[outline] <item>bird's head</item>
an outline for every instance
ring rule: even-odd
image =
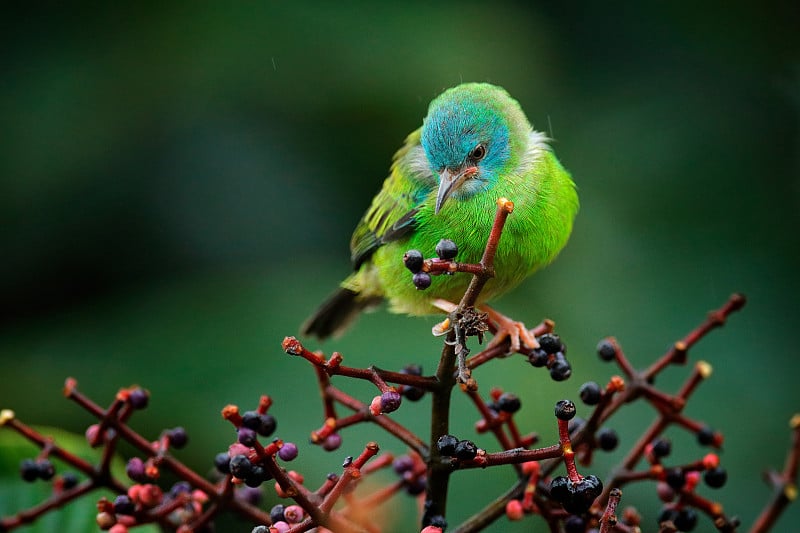
[[[525,150],[530,126],[518,103],[502,88],[484,83],[467,83],[450,89],[432,101],[422,127],[421,142],[430,167],[439,180],[439,185],[435,207],[437,213],[449,198],[463,200],[488,189],[516,162]]]

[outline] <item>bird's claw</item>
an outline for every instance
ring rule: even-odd
[[[497,324],[497,332],[486,348],[492,348],[498,346],[508,339],[510,342],[510,353],[519,352],[523,344],[530,349],[538,348],[539,344],[535,337],[522,322],[515,321],[488,307],[484,307],[491,320]]]
[[[432,334],[435,336],[442,336],[448,333],[452,328],[452,322],[449,317],[443,320],[443,321],[438,323],[432,327]]]

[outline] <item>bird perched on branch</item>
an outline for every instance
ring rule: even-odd
[[[450,239],[458,245],[458,262],[479,263],[494,219],[497,198],[506,197],[514,202],[514,213],[508,219],[495,256],[495,277],[487,282],[477,302],[499,326],[495,340],[511,336],[512,349],[520,346],[520,339],[530,347],[536,347],[536,341],[520,323],[516,323],[481,304],[512,289],[539,268],[551,262],[567,242],[578,207],[577,191],[569,173],[558,162],[544,134],[533,130],[517,101],[500,87],[484,83],[464,83],[446,91],[431,102],[422,126],[410,134],[395,155],[390,174],[354,231],[350,245],[354,271],[302,326],[302,333],[323,338],[341,333],[360,312],[387,299],[391,312],[421,315],[440,313],[441,301],[458,302],[469,284],[470,275],[439,276],[426,291],[415,288],[403,263],[404,252],[414,248],[429,256],[440,239]]]

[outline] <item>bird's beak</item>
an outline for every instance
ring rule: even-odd
[[[437,215],[445,202],[451,195],[455,191],[468,179],[478,172],[477,166],[464,166],[454,169],[446,168],[439,173],[439,185],[435,207],[435,212]]]

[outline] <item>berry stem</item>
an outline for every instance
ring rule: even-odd
[[[584,478],[578,473],[574,458],[575,454],[573,450],[569,434],[569,422],[566,420],[558,419],[558,430],[561,454],[563,457],[564,464],[569,478],[573,483],[578,483]]]
[[[783,471],[779,473],[773,472],[765,478],[773,490],[773,496],[755,522],[751,529],[751,533],[764,533],[772,529],[777,520],[789,504],[797,498],[798,490],[798,464],[800,464],[800,413],[794,415],[790,421],[790,426],[792,430],[792,444],[787,455]]]

